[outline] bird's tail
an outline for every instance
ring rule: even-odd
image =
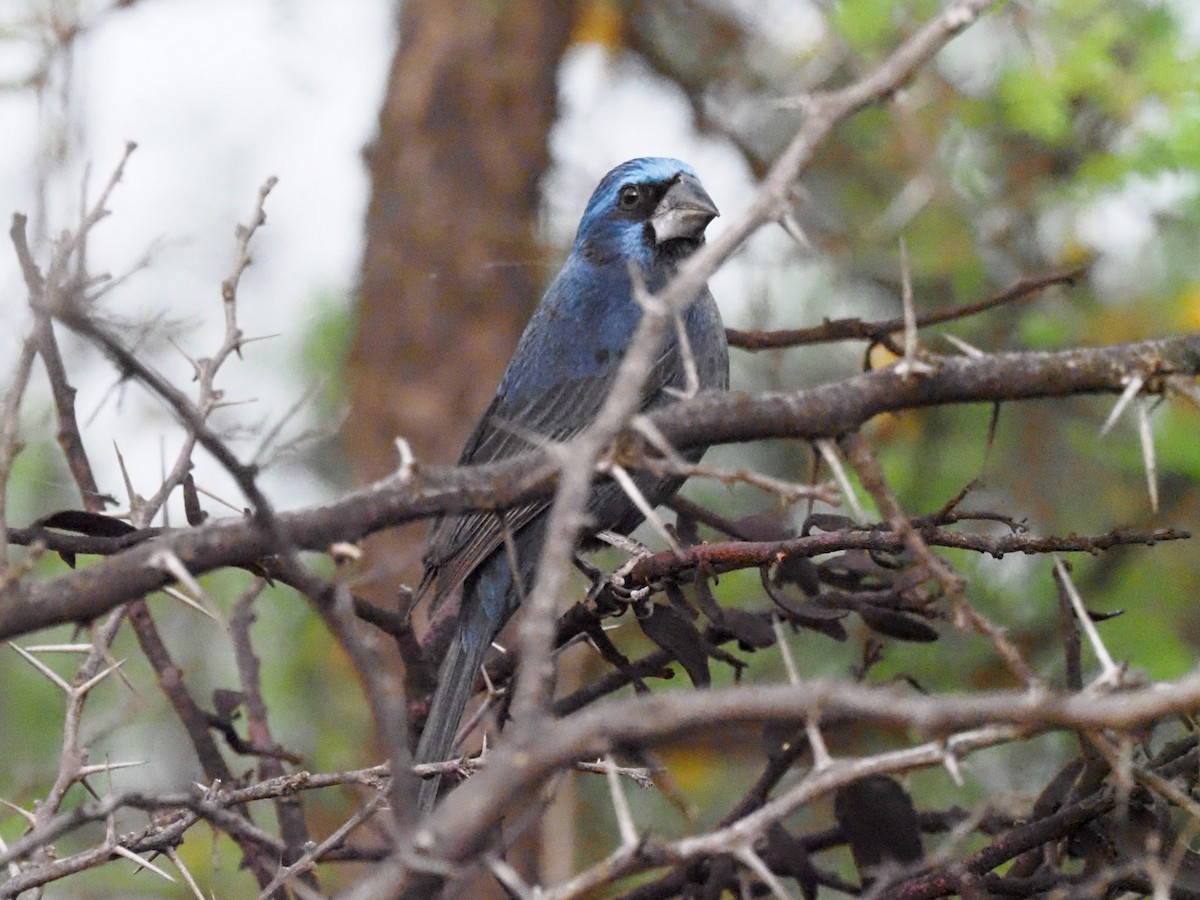
[[[472,620],[461,624],[450,644],[439,670],[438,683],[431,704],[430,711],[415,754],[416,763],[440,762],[448,757],[460,724],[465,708],[472,693],[476,677],[490,643],[494,627],[481,607],[477,605],[470,613]],[[418,799],[418,808],[422,814],[429,812],[437,799],[441,775],[421,781]],[[485,621],[472,621],[478,617]]]

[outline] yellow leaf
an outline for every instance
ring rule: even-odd
[[[901,357],[892,352],[889,348],[881,344],[876,344],[870,349],[869,361],[870,365],[873,370],[884,368],[899,361]],[[899,341],[903,341],[903,336],[898,334],[893,337]]]
[[[571,38],[571,43],[596,43],[610,50],[619,49],[623,42],[624,23],[620,5],[614,0],[589,0],[581,5]]]
[[[1177,314],[1181,328],[1189,331],[1200,330],[1200,284],[1189,284],[1179,296],[1176,306]]]

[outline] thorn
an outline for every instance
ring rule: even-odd
[[[814,442],[823,459],[830,468],[839,487],[846,499],[856,521],[861,522],[865,521],[866,516],[850,481],[834,442],[827,438],[821,438]]]
[[[210,608],[210,615],[219,622],[220,620],[215,611],[217,608],[215,602],[211,599],[195,577],[188,570],[176,554],[168,549],[161,549],[152,555],[147,563],[148,566],[167,572],[191,592],[194,598],[207,604]]]
[[[785,212],[778,220],[779,224],[783,229],[801,248],[807,252],[813,252],[813,246],[792,212]]]
[[[241,514],[245,512],[243,507],[231,502],[208,490],[196,484],[196,491],[211,499],[215,502],[219,503],[236,513]]]
[[[809,741],[813,755],[813,772],[821,772],[833,765],[833,759],[829,752],[819,727],[819,710],[805,720],[806,735]]]
[[[654,788],[653,774],[666,772],[664,768],[627,767],[615,766],[614,771],[620,776],[627,777],[640,787],[646,789]],[[594,763],[584,762],[577,762],[574,767],[578,771],[599,774],[606,774],[606,766],[612,762],[598,757]]]
[[[766,884],[773,896],[780,900],[789,900],[790,896],[778,878],[749,845],[742,845],[736,852],[736,856]]]
[[[210,785],[206,785],[200,782],[193,782],[193,785],[199,790],[202,800],[211,801],[219,796],[222,786],[221,779],[218,778],[213,780]]]
[[[927,374],[933,371],[933,367],[918,358],[919,350],[917,335],[917,326],[909,262],[906,243],[901,235],[899,243],[901,260],[902,292],[902,300],[904,320],[904,358],[894,366],[896,374],[905,379],[915,375]]]
[[[171,876],[162,869],[119,844],[112,846],[112,852],[137,863],[139,867],[149,869],[162,877],[172,883],[176,883],[176,879]]]
[[[170,586],[162,587],[162,592],[175,599],[187,606],[217,622],[222,621],[214,613],[203,606],[184,593],[175,588]]]
[[[81,766],[75,775],[78,780],[101,772],[109,772],[126,768],[142,766],[148,764],[147,761],[131,761],[127,762],[107,762],[103,764],[97,764]]]
[[[121,667],[126,660],[122,659],[113,664],[78,686],[75,690],[79,696],[84,696],[104,679]]]
[[[109,844],[116,845],[118,842],[116,826],[116,815],[115,809],[110,811],[106,817],[106,839]],[[106,770],[106,778],[108,787],[107,796],[111,797],[113,793],[112,777],[111,770]],[[86,778],[77,773],[75,779],[91,792],[91,788],[87,783]]]
[[[8,641],[9,646],[15,650],[21,655],[32,665],[62,690],[66,695],[70,696],[73,690],[71,686],[56,673],[17,644]]]
[[[943,338],[970,358],[981,358],[986,355],[983,351],[964,340],[952,334],[944,334]]]
[[[261,342],[277,339],[282,336],[282,332],[266,333],[261,335],[251,336],[239,336],[238,341],[239,347],[244,347],[250,343]]]
[[[777,643],[780,648],[786,672],[790,685],[797,686],[801,683],[791,650],[786,641],[780,617],[776,614],[771,614],[772,627],[776,637]]]
[[[526,883],[512,866],[503,860],[493,855],[489,855],[486,860],[486,866],[509,894],[518,900],[534,900],[536,894]]]
[[[1121,679],[1121,669],[1116,665],[1104,644],[1093,621],[1085,608],[1081,598],[1060,557],[1054,553],[1055,571],[1066,591],[1081,627],[1086,635],[1101,666],[1102,672],[1092,686],[1117,686]]]
[[[485,665],[480,665],[480,673],[485,683],[485,691],[488,697],[498,697],[505,695],[505,689],[497,687],[492,680]],[[499,648],[502,652],[507,652],[503,648]]]
[[[1159,509],[1156,456],[1153,434],[1150,421],[1150,405],[1147,397],[1141,396],[1136,407],[1137,411],[1138,427],[1150,503],[1153,512],[1157,513]]]
[[[0,797],[0,803],[9,808],[21,816],[32,826],[37,826],[37,819],[35,814]]]
[[[168,335],[167,340],[171,345],[191,366],[193,370],[193,381],[197,381],[203,376],[203,368],[199,360],[198,360],[184,350],[172,337]]]
[[[652,527],[666,542],[675,554],[682,555],[682,550],[674,537],[650,504],[627,471],[621,466],[614,463],[609,468],[609,474],[620,486]]]
[[[259,398],[253,397],[235,400],[233,399],[221,399],[211,404],[210,411],[220,409],[252,405],[260,402]]]
[[[1119,417],[1128,405],[1141,390],[1145,383],[1145,378],[1139,374],[1122,379],[1126,385],[1124,390],[1100,429],[1099,435],[1103,437],[1110,431]]]
[[[603,761],[606,778],[621,838],[622,847],[632,847],[637,845],[639,841],[627,799],[621,786],[617,768],[610,754],[606,754]]]
[[[89,653],[94,649],[92,644],[48,644],[44,645],[35,645],[24,648],[29,652],[33,653],[42,652],[58,652]]]
[[[126,675],[122,668],[117,673],[121,681],[130,692],[136,695],[139,694],[138,690]],[[112,666],[117,665],[117,661],[111,653],[109,648],[105,648],[103,656],[104,662]]]
[[[165,850],[166,855],[175,866],[191,890],[194,897],[198,900],[205,900],[202,892],[195,880],[178,854],[175,848],[168,846]]]
[[[964,781],[957,756],[943,743],[943,750],[942,763],[956,786],[961,789],[964,785]]]
[[[685,378],[685,387],[681,398],[690,399],[699,392],[700,386],[697,366],[689,338],[679,309],[672,309],[672,316],[679,345],[679,349],[682,360]]]
[[[397,436],[394,440],[399,460],[399,464],[396,476],[401,483],[407,483],[412,479],[417,467],[416,459],[408,440]]]
[[[638,433],[666,459],[675,465],[684,466],[691,465],[680,454],[653,422],[645,414],[639,413],[632,417],[630,424],[631,429]]]
[[[114,447],[130,506],[130,520],[134,519],[141,509],[144,503],[144,498],[137,494],[133,487],[129,473],[122,455],[117,444],[114,440]]]

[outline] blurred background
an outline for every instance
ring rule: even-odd
[[[942,5],[931,0],[515,0],[511,2],[255,0],[7,0],[0,12],[0,213],[27,212],[39,252],[78,218],[82,183],[95,195],[130,139],[139,145],[89,247],[93,271],[130,276],[99,307],[165,373],[186,389],[192,357],[213,352],[223,331],[220,284],[232,268],[235,223],[248,221],[260,184],[278,175],[239,295],[241,328],[257,341],[224,368],[219,384],[232,402],[216,422],[248,458],[279,421],[263,483],[281,509],[317,502],[392,471],[398,435],[426,462],[450,463],[488,399],[533,305],[565,254],[584,203],[601,174],[633,155],[671,155],[691,163],[726,218],[746,206],[756,182],[801,123],[805,93],[862,75]],[[978,301],[1025,277],[1087,265],[1078,284],[922,335],[929,351],[954,353],[947,331],[987,351],[1101,345],[1197,329],[1200,317],[1200,10],[1188,0],[1012,1],[961,36],[889,104],[864,110],[836,131],[795,189],[805,246],[778,230],[760,232],[711,282],[730,327],[805,327],[829,318],[898,316],[901,238],[907,244],[918,311]],[[1111,397],[1006,406],[984,469],[989,407],[938,409],[875,420],[867,432],[910,515],[935,512],[975,477],[983,480],[964,505],[1009,514],[1039,533],[1100,533],[1119,525],[1197,527],[1197,410],[1177,401],[1152,411],[1162,504],[1152,513],[1133,415],[1100,440]],[[317,616],[283,589],[260,601],[256,638],[277,738],[315,771],[375,764],[366,702]],[[1160,679],[1191,669],[1200,633],[1194,551],[1180,544],[1076,560],[1076,577],[1090,609],[1126,612],[1104,629],[1114,655]],[[113,443],[147,496],[182,438],[166,410],[71,335],[62,335],[85,438],[101,487],[127,504]],[[85,721],[93,754],[148,763],[113,782],[185,787],[196,776],[188,744],[127,635],[129,685],[109,684]],[[10,651],[0,651],[0,798],[26,804],[45,792],[62,723],[57,690]],[[1055,595],[1046,558],[980,559],[949,554],[970,580],[971,597],[1052,680],[1062,680]],[[754,774],[720,738],[663,754],[678,794],[638,793],[638,823],[667,835],[718,817]],[[50,393],[37,379],[24,407],[23,443],[8,503],[14,525],[80,502],[58,449]],[[1038,790],[1059,763],[1055,737],[969,759],[962,789],[937,771],[912,779],[919,805],[960,805]],[[927,690],[1013,686],[987,642],[946,628],[936,645],[887,644],[872,680],[911,677]],[[742,390],[795,389],[859,372],[862,345],[733,354],[733,384]],[[230,684],[232,665],[219,625],[177,608],[161,624],[196,696]],[[613,836],[602,786],[581,779],[543,857],[567,865],[603,855]],[[393,606],[396,584],[417,576],[422,528],[373,540],[357,588],[377,603]],[[707,458],[802,482],[812,470],[807,446],[775,441],[716,450]],[[11,250],[0,252],[0,372],[9,370],[31,322]],[[805,632],[792,644],[805,676],[851,673],[871,635],[863,629],[842,645]],[[689,495],[732,518],[759,513],[796,528],[808,509],[782,510],[761,492],[690,484]],[[180,850],[219,896],[235,896],[250,882],[225,839]],[[353,809],[354,795],[330,790],[307,800],[315,834],[331,831]],[[219,466],[198,455],[196,481],[240,510],[242,500]],[[63,882],[75,896],[108,894],[113,866]],[[722,602],[757,601],[755,573],[721,580]],[[778,651],[757,654],[745,678],[778,679]],[[213,596],[234,598],[246,576],[226,573],[207,579]],[[118,881],[122,895],[165,893],[145,875]],[[0,837],[20,835],[21,818],[0,813]],[[843,735],[847,748],[889,737]],[[595,661],[579,658],[573,677],[586,678]]]

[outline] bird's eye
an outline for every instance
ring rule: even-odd
[[[619,202],[621,208],[626,210],[636,208],[640,199],[641,193],[638,187],[633,185],[628,185],[623,187],[620,193]]]

